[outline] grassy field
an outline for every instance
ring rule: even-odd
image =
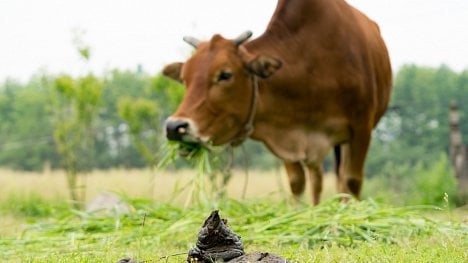
[[[289,193],[283,172],[250,172],[245,200],[241,199],[246,176],[242,172],[236,172],[228,188],[229,198],[212,202],[183,207],[188,192],[178,190],[191,179],[192,172],[156,173],[149,171],[124,171],[120,170],[92,173],[81,181],[87,185],[87,195],[89,200],[100,193],[109,191],[121,194],[129,204],[129,213],[96,214],[71,210],[67,202],[67,193],[63,174],[59,172],[46,172],[40,175],[14,172],[2,170],[0,174],[0,262],[114,262],[123,257],[131,257],[150,262],[184,262],[187,252],[195,243],[197,233],[206,216],[214,209],[219,209],[222,216],[227,218],[232,229],[242,237],[246,251],[267,251],[279,254],[295,262],[468,262],[468,211],[464,209],[451,210],[446,207],[438,208],[430,206],[394,207],[369,200],[341,204],[334,196],[334,176],[327,176],[323,203],[317,207],[289,202]]]

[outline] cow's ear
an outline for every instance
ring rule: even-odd
[[[260,55],[254,59],[249,62],[247,66],[249,71],[254,74],[260,77],[265,78],[269,77],[270,76],[275,73],[278,69],[280,69],[282,65],[281,61],[275,58],[263,55]]]
[[[181,70],[183,65],[184,64],[179,62],[177,63],[173,63],[168,65],[163,69],[162,74],[167,77],[182,83],[181,74]]]

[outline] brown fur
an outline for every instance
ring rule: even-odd
[[[252,86],[250,74],[260,76],[257,107],[252,138],[263,142],[275,155],[284,160],[294,194],[298,197],[303,191],[305,173],[311,178],[313,203],[318,203],[321,189],[321,163],[331,148],[338,145],[340,154],[338,190],[359,197],[364,174],[363,168],[373,129],[386,110],[391,92],[391,68],[386,47],[380,35],[379,28],[374,22],[342,0],[279,0],[276,10],[265,33],[259,37],[238,47],[229,41],[216,34],[210,41],[201,43],[196,53],[182,67],[181,77],[186,84],[187,90],[184,100],[172,118],[188,118],[198,125],[198,135],[209,137],[213,144],[227,144],[241,132],[249,115],[249,107],[252,97]],[[228,81],[218,81],[217,77],[224,69],[232,72],[233,78]]]

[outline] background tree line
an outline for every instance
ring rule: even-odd
[[[61,147],[61,139],[66,142],[72,139],[63,137],[66,132],[74,132],[79,146],[74,153],[78,156],[77,169],[82,170],[116,168],[136,168],[154,164],[157,160],[159,145],[165,140],[162,125],[165,118],[175,110],[184,93],[184,88],[177,83],[158,75],[146,75],[139,70],[133,71],[123,71],[115,70],[99,77],[91,75],[73,78],[65,75],[55,76],[40,74],[33,76],[27,84],[8,79],[0,85],[0,166],[15,169],[38,171],[48,166],[54,169],[64,168],[67,156],[66,150]],[[450,102],[456,100],[460,106],[462,132],[468,133],[468,70],[461,72],[455,72],[446,66],[433,68],[406,64],[396,73],[391,107],[375,131],[370,153],[367,162],[367,174],[371,177],[377,175],[402,176],[415,167],[427,167],[439,161],[448,152],[448,111]],[[275,167],[277,162],[260,144],[248,141],[245,145],[251,167],[265,169]],[[77,133],[78,128],[71,123],[67,126],[66,122],[75,115],[86,123],[85,133]],[[89,117],[79,116],[88,112]],[[468,135],[463,138],[468,144]],[[92,138],[88,141],[83,141],[85,137]],[[244,161],[236,159],[238,165]],[[325,166],[332,166],[330,160]]]

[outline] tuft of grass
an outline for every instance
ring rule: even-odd
[[[240,235],[247,251],[260,250],[281,254],[296,262],[311,262],[324,259],[352,262],[349,255],[336,257],[326,254],[325,251],[340,251],[342,255],[346,250],[354,251],[373,247],[391,261],[392,253],[401,248],[415,257],[415,246],[420,245],[424,251],[431,245],[441,251],[436,257],[448,254],[447,247],[451,249],[452,257],[461,259],[466,256],[463,248],[468,242],[468,226],[462,222],[431,219],[425,215],[432,213],[438,213],[439,209],[431,206],[394,207],[379,204],[371,200],[343,203],[338,201],[343,196],[337,196],[315,207],[291,205],[286,202],[276,202],[269,200],[250,200],[246,201],[222,200],[209,206],[195,205],[187,208],[141,199],[128,200],[133,208],[130,214],[115,216],[105,216],[68,210],[61,217],[51,218],[42,222],[29,225],[21,235],[13,237],[1,237],[0,246],[5,249],[0,250],[0,261],[55,262],[80,262],[98,261],[103,262],[111,262],[123,257],[166,262],[164,256],[173,255],[167,262],[182,262],[185,258],[185,254],[195,243],[198,231],[207,215],[214,209],[220,209],[221,216],[228,219],[228,223],[235,233]],[[381,261],[374,258],[362,258],[353,262],[365,261]],[[311,253],[321,254],[316,258]],[[436,261],[433,256],[430,261]]]

